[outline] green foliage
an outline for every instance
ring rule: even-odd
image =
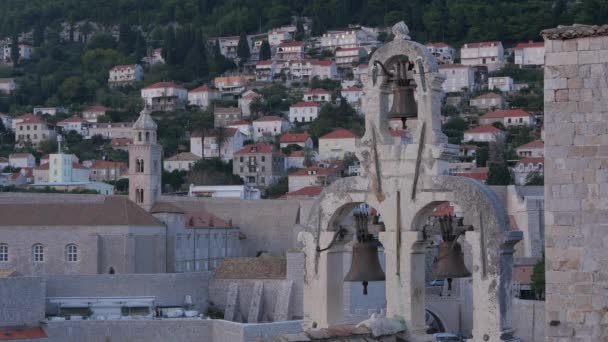
[[[260,61],[269,60],[271,57],[271,51],[269,42],[266,40],[264,40],[261,45],[260,47],[259,58]]]
[[[509,169],[506,165],[502,165],[491,163],[489,163],[488,177],[485,184],[492,185],[507,185],[512,184],[512,179],[511,174]]]
[[[281,151],[284,155],[288,156],[291,155],[292,152],[297,151],[303,150],[303,148],[299,145],[295,144],[291,144],[281,149]]]
[[[449,117],[454,116],[458,114],[458,109],[454,106],[447,104],[445,105],[443,105],[441,109],[441,115]]]
[[[467,121],[460,117],[452,117],[442,126],[442,130],[447,137],[450,144],[460,144],[464,136],[464,131],[469,130],[469,125]]]
[[[180,190],[185,182],[185,178],[187,174],[187,171],[181,170],[174,170],[170,172],[163,170],[162,177],[162,184],[170,187],[172,191],[176,191]]]
[[[309,129],[309,133],[315,140],[339,127],[347,129],[358,135],[362,135],[365,129],[363,118],[359,116],[353,108],[348,104],[344,98],[341,98],[339,106],[337,106],[327,103],[321,109],[319,115],[316,120],[311,123]]]
[[[99,194],[99,192],[94,190],[88,189],[81,189],[63,190],[59,190],[49,187],[39,188],[35,188],[31,187],[27,188],[12,186],[0,186],[0,192],[16,192],[39,193],[61,193],[84,194]]]
[[[240,36],[237,47],[237,56],[242,59],[241,60],[241,64],[245,62],[249,59],[250,55],[250,51],[248,41],[245,33],[243,31]]]
[[[525,185],[536,186],[540,186],[544,185],[544,175],[538,172],[532,172],[527,175]]]
[[[515,83],[531,83],[542,84],[543,80],[543,69],[538,69],[522,68],[516,65],[512,64],[508,64],[499,70],[492,72],[487,76],[492,77],[499,77],[508,76],[512,78]]]
[[[489,159],[489,148],[486,143],[484,146],[480,146],[477,150],[475,154],[476,166],[479,167],[486,167],[488,159]]]
[[[287,193],[288,191],[288,178],[289,177],[285,176],[278,179],[277,182],[270,186],[266,189],[266,198],[268,198],[272,199],[277,198]]]
[[[210,302],[206,309],[205,313],[205,317],[206,316],[212,319],[224,319],[224,313],[220,308],[216,306],[211,302]]]
[[[186,177],[187,182],[191,184],[202,185],[237,185],[242,184],[242,180],[239,176],[233,175],[232,163],[224,163],[218,158],[212,158],[210,159],[205,159],[197,161],[193,166],[191,170]]]
[[[545,262],[544,257],[540,260],[534,266],[531,278],[532,282],[531,287],[534,292],[538,297],[543,298],[545,291]]]

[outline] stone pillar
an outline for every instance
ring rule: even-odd
[[[304,249],[306,257],[306,280],[304,286],[304,328],[326,328],[332,325],[343,324],[343,295],[342,295],[344,272],[343,267],[342,246],[335,246],[329,250],[318,253],[311,233],[305,232],[300,235],[299,240],[305,243]],[[335,234],[333,231],[320,232],[319,242],[319,246],[323,248],[327,247],[333,239]]]
[[[608,336],[608,297],[607,293],[608,283],[608,168],[608,42],[607,27],[576,25],[546,30],[541,33],[545,40],[544,103],[545,147],[544,162],[545,193],[546,321],[547,341],[577,341],[581,342],[604,341]]]
[[[416,336],[422,338],[426,330],[425,315],[426,311],[425,298],[425,276],[426,242],[422,240],[421,232],[415,231],[401,231],[401,238],[400,251],[397,252],[398,239],[397,232],[380,232],[380,240],[384,246],[385,256],[387,317],[389,318],[404,319],[411,340],[417,341]],[[400,274],[396,274],[398,266]]]

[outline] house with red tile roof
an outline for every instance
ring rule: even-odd
[[[297,168],[303,168],[307,166],[305,164],[306,160],[306,153],[310,153],[309,157],[311,162],[315,163],[319,161],[319,156],[317,152],[313,150],[307,152],[303,150],[299,150],[295,151],[292,151],[290,155],[286,157],[286,169]]]
[[[214,85],[218,90],[222,94],[229,94],[237,96],[244,92],[248,83],[248,79],[243,76],[223,76],[214,78]]]
[[[304,148],[313,149],[313,142],[310,136],[306,131],[302,133],[286,133],[282,135],[279,140],[280,148],[284,148],[290,145],[296,145]]]
[[[115,138],[111,139],[111,144],[112,148],[127,151],[128,149],[128,145],[129,145],[133,142],[133,138]]]
[[[21,168],[34,167],[36,162],[35,157],[30,153],[10,153],[8,160],[9,158],[8,164],[12,167],[17,168]]]
[[[240,176],[247,185],[264,188],[274,184],[285,175],[285,157],[281,152],[274,149],[271,145],[264,143],[258,143],[245,146],[234,154],[233,163],[233,174]]]
[[[276,67],[280,69],[276,72],[281,72],[286,75],[288,75],[289,80],[309,80],[314,78],[325,79],[331,79],[338,80],[339,76],[335,62],[331,60],[301,59],[295,59],[282,62]]]
[[[278,65],[276,61],[272,60],[266,60],[264,61],[258,61],[256,64],[255,73],[257,82],[270,82],[274,80],[277,72]]]
[[[195,106],[200,108],[205,109],[209,107],[212,101],[220,97],[220,95],[218,91],[206,85],[203,85],[188,91],[188,105]]]
[[[306,101],[301,101],[292,105],[289,110],[289,121],[293,123],[300,123],[311,122],[315,120],[318,116],[320,111],[320,105],[318,102]]]
[[[250,121],[242,120],[238,120],[233,122],[227,126],[225,127],[231,128],[235,128],[239,130],[244,136],[245,140],[251,139],[253,135],[253,126],[251,122]]]
[[[358,86],[352,86],[345,88],[341,89],[341,96],[345,98],[348,103],[354,106],[359,106],[361,103],[361,99],[364,93],[362,88]]]
[[[470,178],[483,182],[484,184],[488,177],[488,173],[489,169],[487,167],[483,167],[481,168],[475,168],[470,170],[458,172],[455,173],[456,176],[467,177],[465,178]]]
[[[303,93],[303,101],[310,102],[330,102],[331,100],[331,93],[328,91],[324,89],[318,88],[314,88],[316,89],[311,89]]]
[[[517,65],[524,66],[528,65],[539,66],[544,65],[544,61],[545,51],[544,42],[529,42],[525,43],[518,43],[514,48],[514,63]]]
[[[32,117],[28,117],[15,124],[13,120],[14,127],[14,131],[16,138],[16,144],[19,148],[29,144],[36,147],[43,141],[52,138],[56,135],[55,126],[46,122],[45,120],[36,116]]]
[[[56,125],[61,128],[62,134],[66,134],[71,131],[75,131],[82,136],[88,136],[88,129],[89,125],[88,121],[77,115],[73,115],[72,117],[59,121]]]
[[[258,119],[253,121],[253,137],[254,141],[258,141],[262,139],[269,139],[273,137],[278,136],[289,130],[290,126],[289,122],[282,117],[270,115],[271,116],[264,116]]]
[[[515,149],[518,156],[523,158],[526,157],[544,157],[544,142],[541,140],[535,140],[520,146]]]
[[[144,105],[149,109],[153,111],[171,111],[182,108],[184,107],[188,100],[188,93],[185,88],[172,82],[156,82],[141,89],[141,97],[144,101]]]
[[[335,51],[335,60],[337,65],[345,67],[349,67],[353,65],[353,64],[357,64],[368,55],[367,50],[361,47],[352,47],[350,48],[337,48]]]
[[[285,42],[281,42],[277,47],[275,58],[279,61],[298,60],[304,58],[304,45],[302,42],[294,41],[289,41]]]
[[[112,181],[127,177],[126,172],[127,174],[128,169],[126,164],[122,162],[109,161],[103,160],[95,160],[82,164],[88,165],[89,172],[89,176],[90,180],[99,182],[108,181]]]
[[[474,66],[483,66],[487,67],[488,72],[496,71],[502,68],[506,61],[504,53],[504,49],[502,43],[499,41],[485,41],[483,42],[467,43],[463,45],[460,51],[461,62],[463,65]]]
[[[131,85],[135,83],[143,80],[144,74],[143,68],[137,64],[133,64],[129,65],[117,65],[111,68],[109,72],[109,76],[108,81],[109,86],[118,86]]]
[[[496,141],[498,136],[505,136],[505,132],[491,125],[483,125],[464,131],[464,137],[463,141],[468,142],[468,141],[485,142],[491,142]]]
[[[512,109],[508,110],[497,110],[487,113],[479,118],[479,123],[482,125],[490,125],[494,123],[502,123],[505,127],[516,126],[530,126],[534,125],[534,117],[528,112],[521,109]]]
[[[326,167],[314,166],[301,169],[298,170],[289,174],[288,178],[289,182],[289,192],[293,192],[309,186],[320,186],[325,187],[341,177],[342,167],[338,164],[329,163]]]
[[[339,128],[319,138],[319,155],[322,160],[329,160],[342,159],[346,153],[355,153],[356,149],[356,144],[359,137],[351,131]]]
[[[528,177],[530,174],[535,173],[542,175],[544,172],[544,157],[525,157],[517,162],[512,169],[514,175],[515,185],[525,185]]]
[[[479,109],[487,109],[491,110],[498,109],[503,109],[506,104],[504,97],[502,95],[492,92],[488,92],[490,93],[485,93],[478,96],[470,100],[470,106],[475,107]]]
[[[252,90],[247,90],[242,94],[238,101],[238,106],[241,110],[242,114],[242,116],[246,118],[250,116],[251,114],[250,105],[253,100],[257,98],[262,98],[262,96],[256,92]]]

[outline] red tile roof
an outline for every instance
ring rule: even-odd
[[[59,122],[58,121],[58,126],[59,124],[68,123],[76,123],[80,122],[81,123],[86,121],[82,118],[76,115],[73,115],[72,117],[65,119]]]
[[[121,146],[126,146],[132,143],[132,139],[130,138],[113,138],[111,141],[111,145],[119,147],[117,146],[123,147]]]
[[[44,120],[38,117],[34,117],[36,118],[29,118],[25,119],[21,122],[18,122],[17,125],[28,124],[46,124],[51,125]]]
[[[173,82],[158,82],[153,84],[152,84],[145,87],[144,89],[152,89],[165,88],[186,89],[181,86],[176,84]]]
[[[285,42],[281,42],[278,47],[280,48],[283,47],[300,47],[304,44],[302,42],[294,41],[283,41]]]
[[[280,198],[301,197],[315,197],[319,195],[323,191],[323,187],[321,186],[308,186],[292,192],[288,192]]]
[[[498,94],[493,92],[489,92],[475,97],[475,99],[487,99],[502,98],[502,96]]]
[[[121,162],[108,161],[102,160],[95,160],[94,159],[93,164],[90,168],[91,169],[109,169],[118,168],[118,169],[126,167],[125,163]]]
[[[262,122],[279,121],[284,121],[285,119],[281,117],[277,116],[265,116],[253,121],[256,122]]]
[[[532,164],[534,165],[539,164],[543,164],[544,166],[544,157],[527,157],[517,161],[516,166],[522,164],[525,166],[525,165]]]
[[[38,170],[48,170],[49,168],[49,163],[47,162],[48,163],[44,163],[37,167],[35,168]],[[88,169],[82,165],[75,162],[72,162],[72,168],[75,169]]]
[[[539,47],[544,47],[544,42],[528,42],[524,43],[518,43],[515,47],[515,49],[534,48]]]
[[[130,64],[132,65],[117,65],[111,68],[111,70],[116,70],[133,69],[135,68],[139,65],[135,64]]]
[[[252,123],[244,120],[238,120],[233,122],[229,125],[231,126],[242,125],[249,125]]]
[[[304,150],[295,150],[297,151],[292,151],[289,157],[294,158],[303,158],[304,156]]]
[[[10,328],[0,328],[0,340],[9,340],[32,339],[45,339],[48,337],[45,331],[40,327],[32,327],[14,328]]]
[[[304,93],[306,94],[321,95],[330,94],[330,92],[324,89],[318,88],[314,88],[316,89],[312,89]]]
[[[211,90],[207,85],[203,85],[189,91],[191,93],[208,92]]]
[[[311,101],[301,101],[292,105],[291,107],[297,108],[304,107],[319,107],[319,103]]]
[[[482,119],[496,118],[515,117],[529,117],[530,115],[529,113],[521,109],[515,109],[511,110],[498,110],[491,112],[488,113],[480,117]]]
[[[531,284],[532,280],[533,266],[525,265],[518,265],[513,267],[512,274],[512,280],[514,283],[525,284]]]
[[[288,175],[289,177],[296,176],[308,176],[315,175],[324,176],[339,175],[341,169],[337,166],[331,167],[325,167],[327,168],[316,166],[306,168],[298,170]]]
[[[189,228],[203,228],[207,229],[212,228],[232,228],[232,224],[206,211],[202,210],[201,211],[188,213],[186,219],[186,226]]]
[[[544,148],[544,142],[541,140],[535,140],[533,141],[528,143],[520,146],[515,149],[525,149],[540,148]]]
[[[29,158],[30,156],[33,157],[33,155],[29,153],[13,153],[9,155],[9,158]]]
[[[242,95],[242,99],[251,99],[261,96],[261,95],[253,91],[252,91],[247,94],[243,96]]]
[[[334,64],[334,61],[332,60],[311,60],[311,64],[321,66],[330,66]]]
[[[467,43],[462,47],[467,48],[472,48],[489,47],[496,46],[502,43],[499,41],[487,41],[485,42]]]
[[[458,176],[475,179],[481,181],[485,182],[487,180],[488,176],[488,169],[486,168],[479,168],[469,171],[456,173],[456,176]]]
[[[441,64],[443,65],[439,65],[439,69],[449,69],[462,68],[466,68],[470,67],[465,65],[459,64]]]
[[[89,112],[104,112],[110,110],[110,108],[104,106],[98,105],[94,105],[96,106],[91,106],[85,109],[84,111]]]
[[[280,152],[276,151],[273,150],[272,146],[264,143],[255,143],[257,144],[252,144],[244,146],[243,148],[235,153],[235,155],[252,154],[281,154]]]
[[[289,133],[283,134],[280,138],[280,143],[303,143],[307,141],[310,137],[310,135],[306,132],[302,133]]]
[[[255,64],[258,66],[272,65],[273,63],[273,61],[271,60],[266,60],[262,61],[259,61]]]
[[[491,125],[483,125],[464,131],[465,134],[470,133],[468,134],[475,133],[498,133],[502,132],[501,130]]]
[[[37,116],[31,113],[26,113],[28,114],[24,114],[13,119],[16,120],[24,120],[34,118],[38,117]]]
[[[343,92],[357,92],[362,91],[364,90],[360,87],[356,86],[352,86],[341,90]]]
[[[357,138],[359,137],[352,132],[348,130],[344,129],[337,129],[319,138],[320,139],[344,139],[353,138]]]

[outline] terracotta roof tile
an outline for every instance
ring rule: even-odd
[[[243,148],[235,153],[235,155],[252,154],[269,154],[273,153],[276,154],[280,154],[280,152],[276,151],[273,150],[272,146],[269,145],[264,143],[255,143],[257,144],[252,144],[244,146]]]
[[[206,85],[202,85],[189,91],[191,93],[207,92],[211,91],[211,88]]]
[[[535,140],[533,141],[528,143],[520,146],[515,149],[523,149],[544,148],[544,142],[541,140]]]
[[[320,106],[319,103],[311,101],[301,101],[292,105],[291,107],[297,108],[308,107],[318,107]]]
[[[483,133],[499,133],[503,131],[491,125],[483,125],[465,131],[464,133],[466,134]]]
[[[285,119],[281,117],[277,116],[265,116],[253,121],[256,122],[261,122],[278,121],[285,121]]]
[[[456,173],[456,176],[458,176],[475,179],[481,181],[486,181],[488,176],[488,168],[477,168],[470,171]]]
[[[319,95],[323,95],[330,94],[330,92],[324,89],[318,88],[314,88],[316,89],[311,89],[305,92],[305,94]]]
[[[166,82],[159,82],[149,85],[142,89],[150,89],[167,88],[186,89],[181,86],[176,84],[173,82],[168,82],[164,81]]]
[[[344,139],[353,138],[357,138],[359,137],[352,132],[348,130],[344,129],[337,129],[319,138],[320,139]]]
[[[280,143],[303,143],[307,141],[310,137],[310,135],[306,132],[302,133],[289,133],[283,134],[280,138]]]
[[[525,165],[532,164],[543,164],[544,166],[544,157],[526,157],[517,161],[516,166],[522,164],[525,166]]]
[[[303,197],[315,197],[319,195],[320,195],[323,190],[323,186],[308,186],[298,190],[286,193],[285,195],[281,196],[281,198]]]
[[[189,228],[202,228],[206,229],[213,228],[219,229],[224,228],[234,228],[231,223],[224,220],[206,211],[202,210],[200,211],[187,213],[186,220],[186,226]]]
[[[517,49],[532,48],[544,47],[544,42],[526,42],[524,43],[519,43],[513,48]]]
[[[502,98],[502,96],[496,93],[490,92],[478,96],[473,99],[487,99]]]
[[[126,164],[122,162],[109,161],[103,160],[94,160],[92,165],[89,169],[107,169],[118,168],[122,168],[126,167]]]
[[[224,259],[220,265],[214,270],[214,279],[286,279],[287,263],[285,257],[265,256],[260,257],[252,257],[230,258]]]
[[[40,327],[29,327],[11,328],[7,327],[5,328],[0,328],[0,340],[15,340],[28,339],[26,340],[35,339],[47,339],[48,337],[45,331]]]
[[[183,152],[166,159],[164,160],[169,161],[196,161],[201,159],[202,158],[190,152]]]
[[[429,42],[425,44],[428,47],[438,47],[440,48],[449,47],[449,45],[445,43],[441,42],[439,42],[435,43]]]

